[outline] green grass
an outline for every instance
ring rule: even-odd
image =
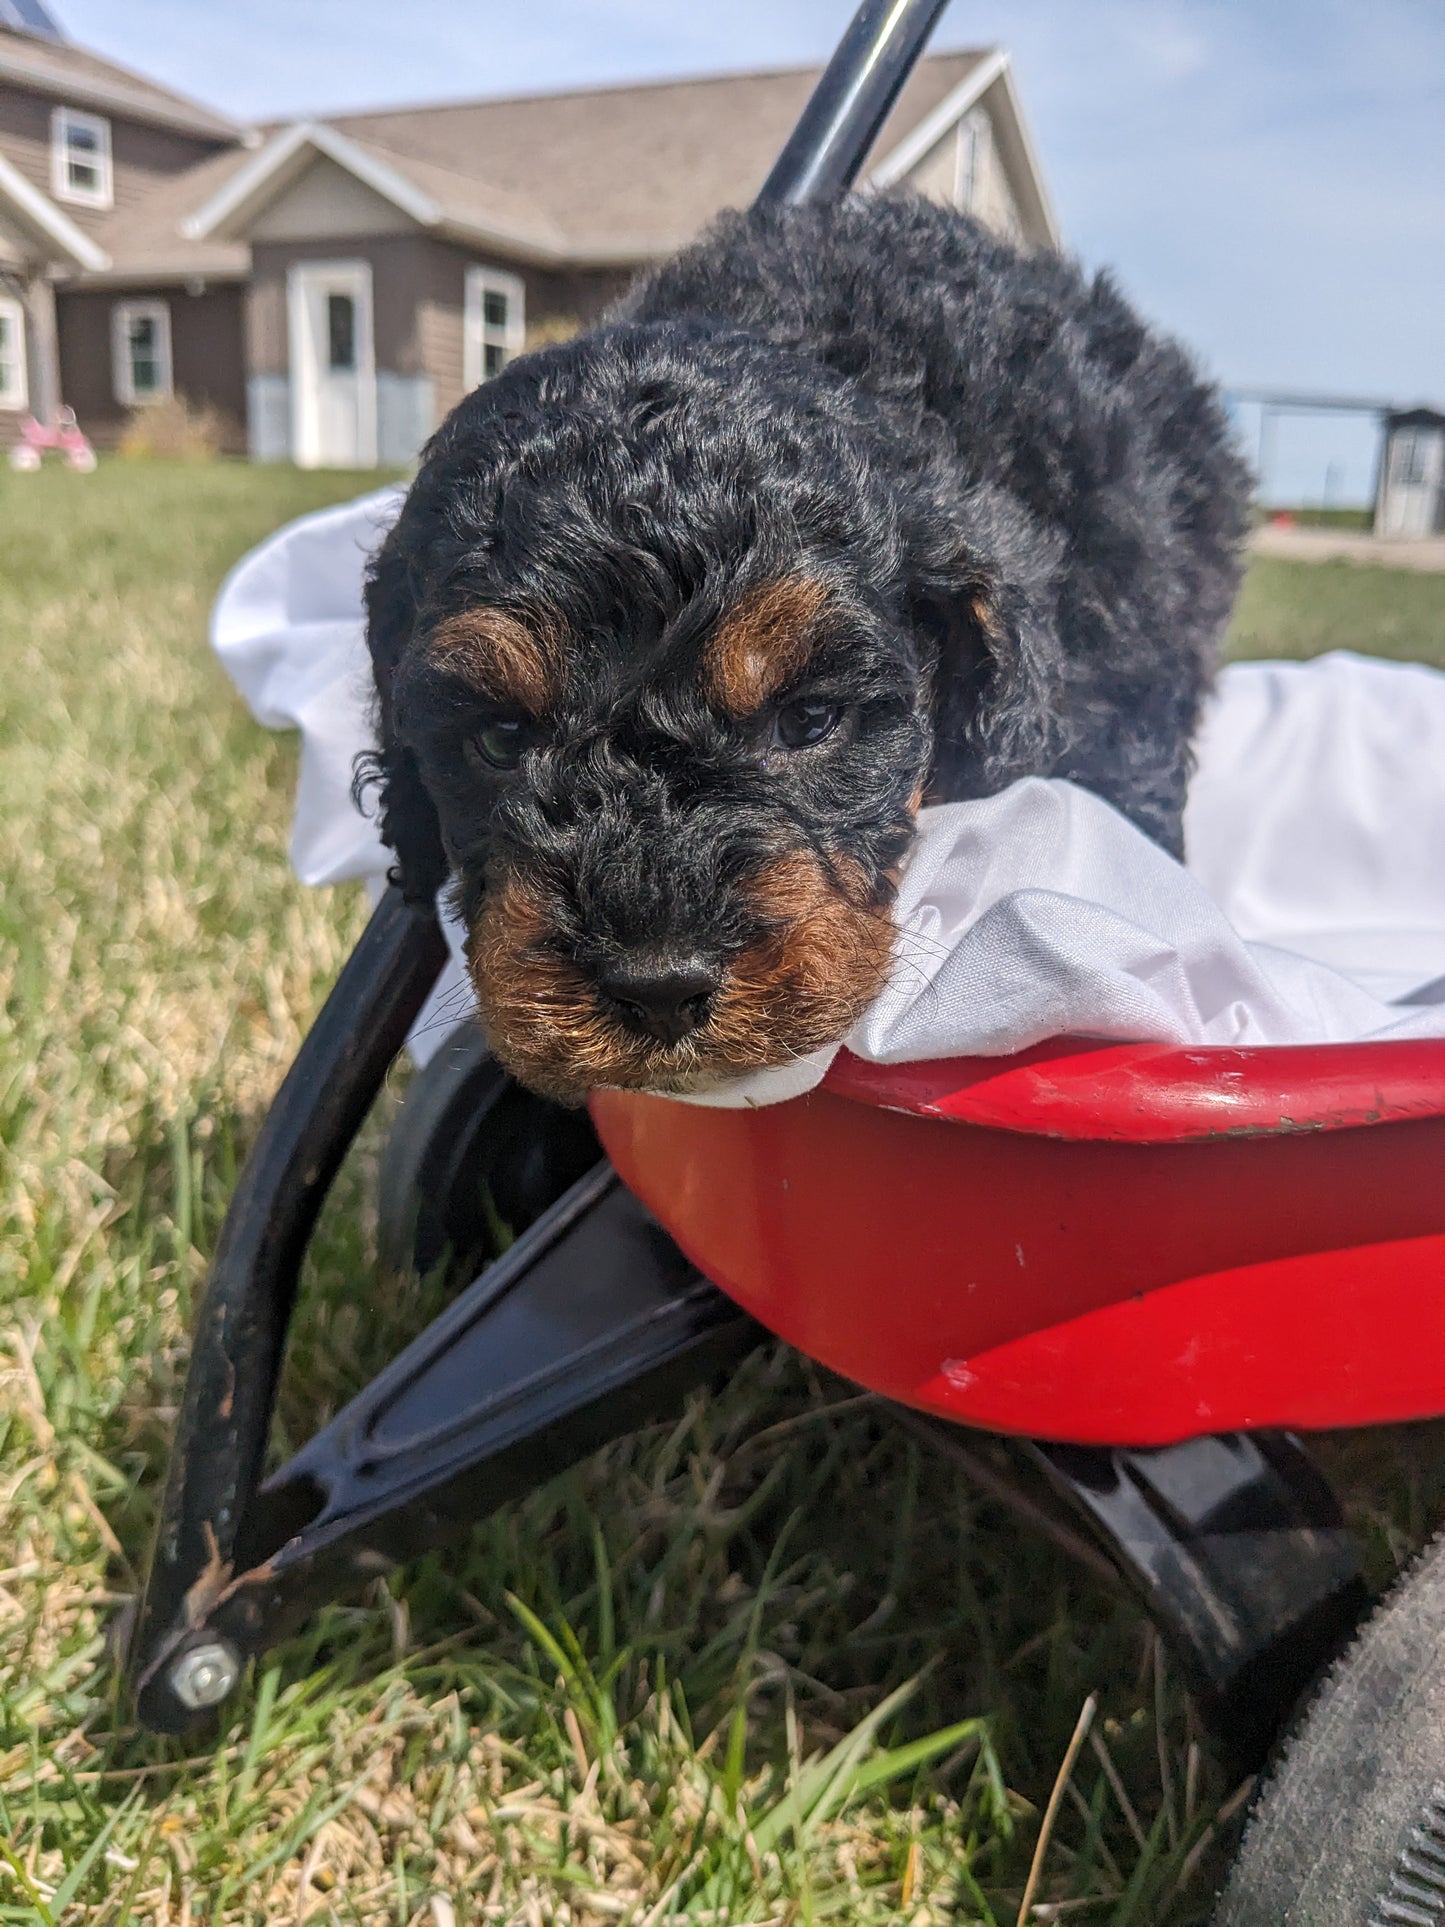
[[[356,1601],[327,1608],[267,1660],[211,1738],[185,1746],[140,1734],[116,1695],[105,1646],[143,1562],[184,1362],[188,1318],[238,1167],[283,1068],[364,919],[359,892],[302,890],[285,863],[295,745],[252,725],[204,647],[206,611],[225,566],[284,518],[362,488],[369,479],[241,468],[103,465],[96,477],[0,475],[0,1872],[0,1920],[39,1923],[552,1923],[977,1923],[1013,1927],[1048,1797],[1086,1698],[1100,1703],[1044,1861],[1038,1919],[1175,1927],[1203,1922],[1236,1800],[1142,1619],[847,1387],[784,1351],[756,1356],[723,1396],[694,1403],[683,1423],[632,1438]],[[375,1290],[370,1182],[382,1116],[342,1175],[309,1264],[280,1420],[297,1440],[355,1390],[428,1313],[420,1286]],[[1267,563],[1250,580],[1238,630],[1242,646],[1438,649],[1442,593],[1432,580]],[[1445,1508],[1442,1431],[1420,1427],[1322,1447],[1347,1488],[1378,1579],[1387,1577]]]
[[[1253,560],[1238,603],[1228,642],[1231,655],[1303,658],[1338,648],[1405,660],[1423,660],[1445,668],[1445,574],[1396,570],[1342,560],[1303,563],[1262,556]]]

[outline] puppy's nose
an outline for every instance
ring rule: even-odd
[[[696,953],[630,952],[607,966],[599,976],[599,987],[629,1028],[667,1043],[676,1043],[708,1022],[711,1001],[721,983],[721,972]]]

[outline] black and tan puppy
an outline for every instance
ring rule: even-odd
[[[978,797],[1032,772],[1087,784],[1178,854],[1191,738],[1237,583],[1247,487],[1216,400],[1175,345],[1148,331],[1106,280],[1088,282],[1063,258],[1017,252],[971,221],[919,201],[873,200],[727,216],[700,243],[643,279],[597,330],[516,361],[462,403],[437,434],[368,584],[369,637],[379,694],[384,831],[415,895],[454,875],[484,1019],[495,1051],[528,1085],[573,1102],[598,1084],[680,1091],[789,1059],[843,1036],[878,990],[891,963],[890,893],[920,802]]]

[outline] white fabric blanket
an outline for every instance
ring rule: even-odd
[[[1227,667],[1206,715],[1186,820],[1187,867],[1179,865],[1100,799],[1062,780],[1025,779],[993,798],[924,810],[899,890],[897,969],[846,1045],[859,1056],[881,1062],[1006,1053],[1064,1034],[1207,1045],[1275,1045],[1445,1034],[1445,674],[1338,653],[1306,664],[1264,663]],[[302,730],[301,766],[291,856],[300,877],[313,885],[362,877],[379,893],[389,858],[349,796],[353,756],[370,741],[370,683],[360,595],[364,563],[398,509],[402,490],[391,488],[291,524],[243,560],[225,582],[213,616],[213,644],[260,722]],[[818,1083],[835,1049],[735,1082],[698,1101],[739,1105],[780,1101]],[[450,926],[454,960],[413,1034],[412,1052],[423,1060],[467,1007],[458,929]]]

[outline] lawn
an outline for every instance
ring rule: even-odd
[[[548,1923],[977,1922],[1014,1927],[1046,1804],[1083,1704],[1097,1693],[1100,1712],[1047,1845],[1034,1919],[1155,1927],[1202,1923],[1239,1803],[1142,1619],[852,1391],[784,1352],[757,1356],[722,1395],[694,1403],[684,1423],[620,1443],[452,1548],[325,1612],[267,1661],[203,1743],[160,1742],[136,1730],[114,1688],[107,1641],[142,1565],[186,1352],[187,1320],[236,1172],[269,1096],[365,916],[357,890],[304,891],[285,863],[295,745],[252,725],[205,650],[206,611],[225,567],[281,520],[369,485],[357,476],[111,464],[92,477],[0,475],[0,1862],[0,1919],[41,1923]],[[428,1314],[422,1286],[376,1292],[369,1183],[383,1116],[342,1175],[308,1269],[279,1427],[293,1441],[336,1408]],[[1443,659],[1445,579],[1269,562],[1251,576],[1237,630],[1242,647],[1298,654],[1339,643]],[[1423,1426],[1324,1444],[1384,1581],[1445,1511],[1445,1431]]]
[[[1332,649],[1351,649],[1399,660],[1423,660],[1445,668],[1445,575],[1383,568],[1346,561],[1302,562],[1260,556],[1253,562],[1238,603],[1229,638],[1231,655],[1306,658]]]

